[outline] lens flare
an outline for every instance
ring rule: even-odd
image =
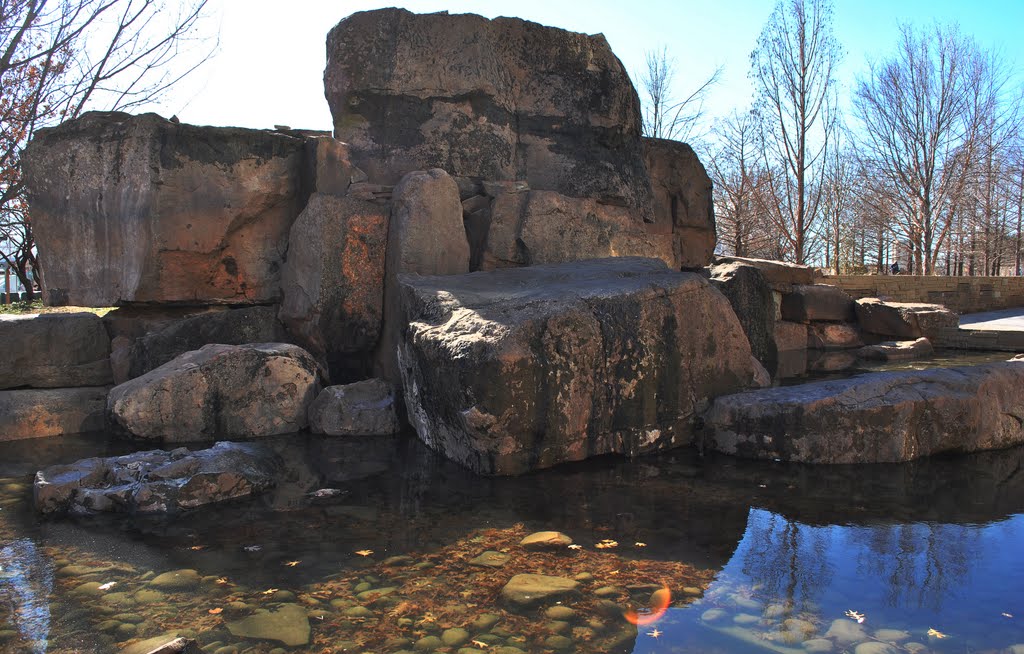
[[[633,625],[642,626],[652,624],[664,616],[671,602],[671,594],[670,589],[664,585],[661,588],[653,592],[650,599],[650,607],[638,610],[631,609],[624,612],[624,618]]]

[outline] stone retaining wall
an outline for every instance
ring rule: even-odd
[[[921,302],[941,304],[961,314],[1004,309],[1024,306],[1024,277],[969,277],[902,275],[839,275],[824,277],[821,282],[842,288],[855,299],[863,297],[875,297],[898,302]]]

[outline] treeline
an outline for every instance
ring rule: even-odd
[[[751,55],[750,77],[756,88],[755,103],[716,121],[700,148],[714,185],[720,252],[817,265],[838,273],[886,273],[895,262],[904,273],[960,275],[1020,275],[1022,271],[1022,215],[1024,211],[1024,134],[1021,129],[1021,90],[1016,71],[999,54],[984,49],[953,25],[903,26],[892,51],[865,67],[842,107],[834,73],[842,52],[833,34],[830,0],[779,0]],[[702,111],[702,106],[672,105],[676,114],[690,117]],[[640,80],[651,116],[650,74]],[[649,136],[680,137],[654,128],[646,120]]]

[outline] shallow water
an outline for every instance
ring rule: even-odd
[[[956,350],[938,350],[931,356],[920,359],[884,362],[858,359],[855,350],[818,351],[814,350],[798,350],[779,353],[779,365],[774,384],[784,386],[801,384],[813,381],[843,379],[862,374],[876,372],[921,370],[983,364],[1006,361],[1014,355],[1006,352],[987,352]]]
[[[395,652],[441,644],[440,652],[809,652],[1001,652],[1024,641],[1024,448],[902,465],[818,467],[697,457],[689,450],[630,461],[606,458],[513,479],[480,479],[435,456],[413,439],[323,439],[299,436],[272,441],[287,460],[288,478],[275,491],[257,500],[162,521],[127,518],[39,520],[31,510],[31,477],[40,466],[96,455],[119,454],[139,447],[97,436],[0,443],[0,650],[8,652],[110,652],[178,632],[197,639],[208,652]],[[498,593],[512,575],[527,572],[579,579],[578,591],[560,601],[572,612],[548,612],[552,603],[513,610]],[[310,624],[309,643],[289,646],[275,639],[235,636],[229,626],[262,609],[299,617],[291,626]],[[530,553],[517,545],[523,536],[541,529],[567,533],[580,548]],[[175,589],[154,582],[163,572],[194,570],[194,579]],[[664,613],[643,611],[654,591],[668,586],[672,603]],[[314,505],[305,493],[324,486],[345,491],[333,501]],[[489,549],[507,560],[499,567],[471,566],[469,560]],[[623,617],[629,607],[641,608],[638,628]],[[847,610],[865,616],[862,624],[845,616]],[[281,638],[291,627],[276,626],[271,635]]]

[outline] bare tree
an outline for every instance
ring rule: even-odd
[[[681,100],[677,100],[673,90],[676,71],[674,59],[669,56],[667,47],[663,46],[660,51],[646,51],[645,56],[646,69],[640,76],[644,108],[642,116],[643,136],[689,142],[702,136],[700,129],[705,117],[704,103],[710,90],[720,80],[723,68],[719,67],[694,90]]]
[[[958,212],[964,211],[969,185],[984,174],[986,134],[1002,133],[1015,111],[1007,112],[1006,95],[1009,76],[999,60],[951,27],[936,26],[922,31],[903,25],[897,50],[889,59],[871,65],[867,78],[858,84],[852,104],[863,129],[862,154],[878,177],[878,186],[886,189],[897,208],[896,214],[916,272],[932,274]]]
[[[830,0],[779,0],[751,55],[751,76],[757,89],[766,129],[765,169],[771,176],[771,216],[788,243],[792,259],[797,263],[805,263],[809,253],[808,237],[818,216],[822,189],[820,182],[821,173],[836,126],[834,114],[834,70],[841,56],[840,46],[833,36],[831,24],[832,10]]]
[[[715,145],[708,159],[708,170],[713,182],[713,187],[716,219],[723,250],[737,256],[749,256],[762,254],[765,246],[761,182],[761,152],[760,129],[756,112],[751,111],[735,112],[717,122],[711,131]]]
[[[848,147],[840,147],[838,140],[827,159],[822,182],[821,210],[824,226],[823,232],[825,247],[825,267],[830,268],[837,274],[841,274],[843,254],[846,249],[843,243],[848,243],[852,232],[857,225],[853,215],[855,206],[856,179],[852,154]],[[853,260],[847,255],[850,264]]]
[[[31,294],[32,284],[28,270],[39,271],[34,252],[30,212],[24,201],[24,187],[20,171],[20,151],[37,129],[76,117],[89,108],[120,110],[136,108],[155,100],[211,56],[210,40],[197,34],[208,0],[187,0],[180,3],[167,0],[0,0],[0,255]]]

